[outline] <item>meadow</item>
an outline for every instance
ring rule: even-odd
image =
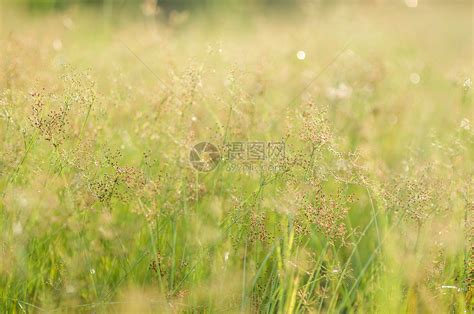
[[[187,10],[165,12],[146,2],[131,12],[112,6],[95,7],[76,5],[38,12],[0,2],[0,313],[10,313],[471,313],[473,304],[474,254],[474,109],[472,101],[473,49],[472,2],[422,1],[413,1],[335,4],[301,1],[295,9]]]

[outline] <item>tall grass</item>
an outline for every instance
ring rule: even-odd
[[[474,179],[474,111],[472,103],[472,16],[467,6],[436,4],[410,9],[404,7],[356,5],[318,8],[309,5],[298,15],[277,16],[258,14],[242,19],[223,14],[212,17],[212,22],[200,16],[176,16],[167,24],[151,18],[117,18],[113,24],[98,22],[99,16],[75,7],[56,14],[32,16],[5,8],[1,29],[0,116],[0,308],[2,312],[158,312],[324,312],[330,313],[469,312],[472,308]],[[285,158],[239,163],[228,158],[228,144],[235,142],[285,142]],[[192,146],[206,140],[221,149],[222,161],[210,172],[197,172],[188,159]]]

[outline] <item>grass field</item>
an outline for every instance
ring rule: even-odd
[[[113,6],[92,7],[73,5],[58,11],[29,11],[2,3],[0,7],[0,313],[80,312],[89,313],[264,313],[470,313],[473,305],[474,253],[474,109],[472,101],[473,49],[473,13],[472,2],[419,1],[418,6],[410,8],[401,1],[372,5],[362,2],[340,5],[300,3],[296,9],[190,11],[157,13],[151,5],[128,13]],[[210,142],[200,152],[198,142]]]

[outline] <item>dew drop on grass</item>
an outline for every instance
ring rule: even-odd
[[[299,51],[298,51],[296,55],[297,57],[297,59],[302,60],[304,60],[306,56],[305,52],[301,50]]]

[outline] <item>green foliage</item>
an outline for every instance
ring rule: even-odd
[[[14,10],[2,22],[1,36],[0,109],[0,306],[1,312],[121,312],[125,313],[168,312],[329,312],[393,313],[406,312],[463,312],[472,307],[474,177],[474,137],[472,95],[472,40],[462,34],[472,24],[471,13],[459,6],[412,11],[399,7],[338,7],[322,12],[308,3],[299,17],[251,15],[244,21],[220,12],[210,21],[197,14],[173,13],[165,24],[156,20],[154,9],[144,8],[140,19],[120,16],[115,22],[99,20],[99,13],[77,8],[40,16]],[[229,156],[229,142],[285,142],[285,156],[261,161],[233,161]],[[210,172],[197,172],[189,161],[190,149],[202,140],[215,144],[223,154],[219,165]]]

